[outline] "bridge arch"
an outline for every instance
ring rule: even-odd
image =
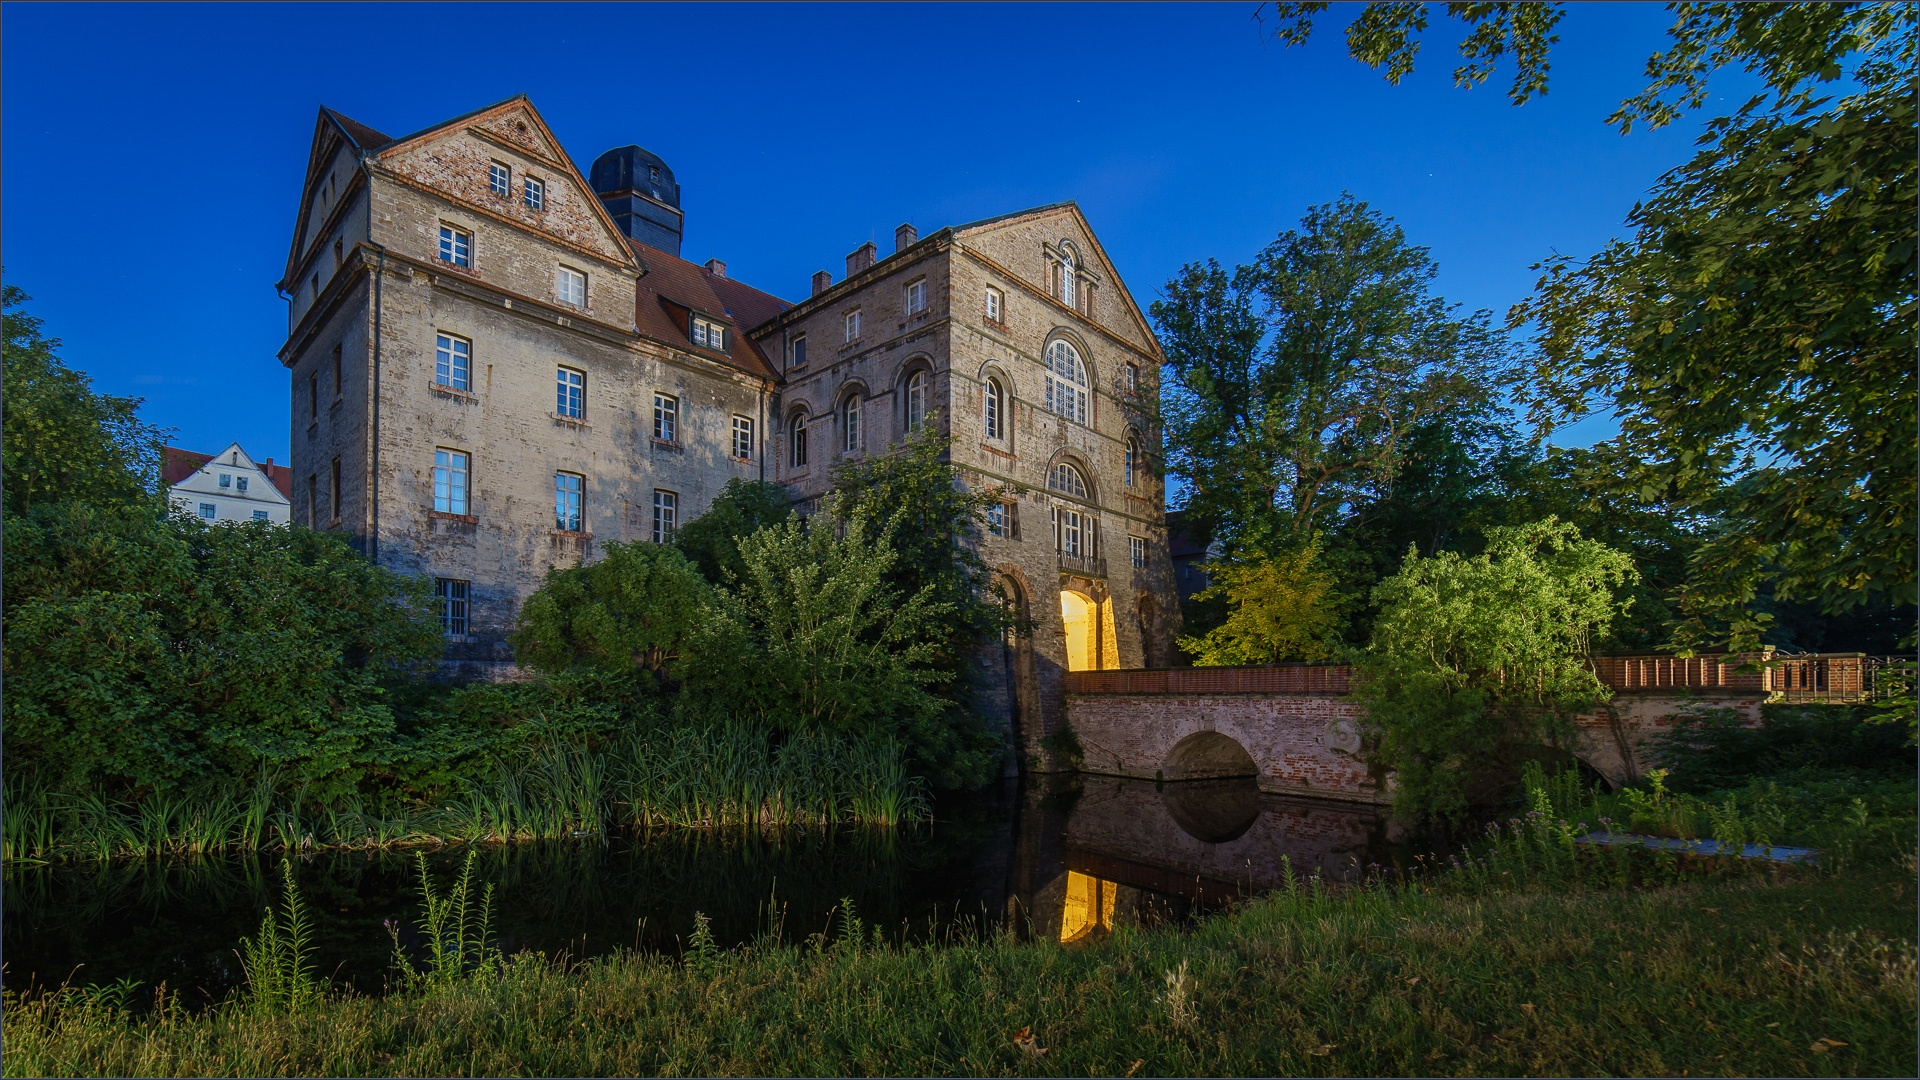
[[[1237,740],[1216,731],[1206,730],[1193,733],[1183,738],[1170,749],[1161,770],[1165,780],[1191,780],[1248,777],[1258,777],[1259,770],[1252,756]]]

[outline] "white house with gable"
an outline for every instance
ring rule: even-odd
[[[291,470],[284,466],[275,466],[270,458],[263,467],[248,456],[236,442],[216,455],[205,455],[172,447],[165,448],[162,479],[168,484],[171,503],[179,511],[210,521],[262,521],[287,525],[291,516]]]

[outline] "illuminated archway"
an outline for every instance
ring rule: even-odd
[[[1100,669],[1100,605],[1089,596],[1070,590],[1062,590],[1060,597],[1068,671],[1096,670]]]

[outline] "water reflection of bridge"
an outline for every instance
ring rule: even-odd
[[[1008,915],[1035,935],[1071,941],[1119,926],[1184,917],[1198,907],[1210,908],[1282,887],[1289,870],[1301,880],[1317,872],[1329,880],[1350,880],[1372,862],[1390,863],[1409,854],[1383,808],[1262,794],[1251,778],[1163,783],[1090,776],[1028,792],[1021,813],[1014,885],[1007,900]]]

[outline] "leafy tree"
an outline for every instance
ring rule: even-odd
[[[783,485],[764,481],[751,481],[736,477],[730,479],[708,510],[676,531],[673,544],[688,557],[709,582],[722,584],[737,580],[743,569],[738,552],[738,540],[763,528],[781,523],[792,511],[791,499]]]
[[[4,475],[4,509],[19,515],[40,504],[61,499],[83,499],[97,504],[137,501],[157,494],[164,431],[138,419],[139,400],[95,393],[87,376],[66,366],[58,357],[60,341],[42,336],[42,320],[28,313],[23,306],[29,299],[16,285],[0,286],[0,318],[4,325],[4,437],[0,439],[0,475]]]
[[[1458,2],[1447,4],[1447,14],[1473,27],[1458,49],[1465,62],[1452,73],[1455,85],[1467,90],[1488,80],[1501,56],[1512,54],[1516,63],[1516,73],[1508,95],[1516,105],[1546,92],[1549,48],[1559,37],[1551,32],[1565,14],[1563,3]],[[1366,4],[1347,28],[1346,39],[1350,55],[1378,70],[1384,67],[1386,81],[1395,84],[1412,71],[1420,43],[1417,37],[1428,28],[1428,4],[1397,2]],[[1313,16],[1331,6],[1326,2],[1274,3],[1274,38],[1289,46],[1306,42],[1311,33]]]
[[[1539,743],[1559,745],[1571,736],[1571,715],[1596,707],[1611,696],[1590,668],[1591,651],[1625,607],[1615,594],[1636,575],[1626,554],[1582,537],[1572,525],[1550,518],[1529,525],[1490,529],[1486,552],[1473,558],[1446,551],[1426,559],[1411,550],[1401,571],[1374,590],[1380,611],[1369,648],[1359,663],[1357,692],[1377,747],[1370,757],[1396,771],[1396,806],[1412,815],[1461,819],[1466,811],[1468,785],[1474,777]]]
[[[678,679],[687,642],[713,613],[713,590],[678,549],[659,544],[614,542],[606,545],[604,558],[583,566],[550,570],[542,586],[523,603],[512,640],[517,660],[549,676],[581,669],[611,675],[648,674],[655,685],[670,685]]]
[[[1198,637],[1181,637],[1179,647],[1195,657],[1195,666],[1225,666],[1325,660],[1334,656],[1338,615],[1331,591],[1334,581],[1320,564],[1321,548],[1311,543],[1287,555],[1209,565],[1209,586],[1198,595],[1199,599],[1222,597],[1233,605],[1223,624]]]
[[[739,547],[744,572],[736,583],[718,589],[720,618],[710,620],[688,651],[688,687],[710,701],[776,729],[843,733],[874,740],[898,740],[916,769],[943,786],[970,786],[986,779],[991,763],[991,746],[964,712],[934,692],[949,676],[939,665],[945,627],[955,614],[932,583],[904,596],[891,583],[900,555],[892,546],[893,529],[830,497],[811,524],[797,516],[741,539]]]
[[[1484,311],[1464,318],[1429,289],[1437,269],[1424,248],[1411,246],[1390,219],[1349,196],[1309,210],[1297,231],[1285,232],[1254,261],[1228,275],[1216,262],[1186,265],[1151,308],[1165,351],[1169,378],[1162,388],[1170,471],[1188,484],[1190,517],[1234,551],[1241,547],[1281,552],[1324,530],[1341,509],[1399,471],[1413,430],[1464,406],[1504,369],[1507,350]]]
[[[1779,600],[1809,600],[1831,614],[1889,598],[1910,603],[1914,595],[1916,456],[1915,312],[1917,157],[1914,93],[1907,73],[1819,112],[1809,100],[1763,115],[1750,106],[1711,125],[1700,155],[1665,178],[1629,219],[1636,232],[1581,263],[1549,261],[1534,298],[1513,316],[1537,322],[1538,362],[1526,396],[1544,425],[1609,405],[1621,419],[1622,487],[1724,521],[1694,554],[1679,639],[1683,645],[1756,646],[1772,621],[1754,602],[1766,585]]]
[[[831,476],[835,499],[828,504],[846,527],[868,529],[872,543],[884,533],[895,556],[885,577],[888,584],[899,596],[912,597],[927,591],[930,603],[943,606],[949,615],[937,626],[929,628],[933,668],[941,672],[940,692],[955,703],[971,701],[971,661],[975,648],[1005,631],[1007,613],[988,588],[989,569],[977,552],[987,511],[1007,496],[1001,486],[964,486],[949,459],[949,440],[930,419],[887,455],[837,465]]]
[[[102,506],[63,500],[7,517],[4,577],[4,713],[10,766],[72,791],[96,785],[166,790],[223,785],[271,773],[290,783],[311,784],[316,795],[346,790],[393,749],[388,689],[406,665],[437,658],[442,646],[422,580],[401,578],[369,563],[335,535],[259,523],[207,525],[185,515],[163,517],[150,502]]]

